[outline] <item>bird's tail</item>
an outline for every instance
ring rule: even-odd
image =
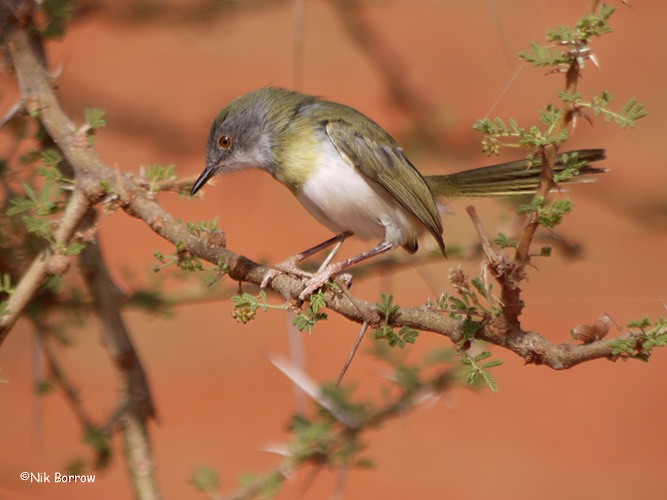
[[[469,170],[447,175],[438,175],[425,177],[427,184],[435,197],[477,197],[504,196],[534,193],[538,185],[542,168],[542,160],[540,156],[532,159],[527,159]],[[605,151],[601,149],[588,149],[567,152],[559,154],[553,167],[556,183],[566,183],[591,182],[587,175],[604,173],[608,169],[590,166],[591,162],[599,161],[605,159]]]

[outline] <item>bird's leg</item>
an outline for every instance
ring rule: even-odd
[[[312,275],[301,270],[297,264],[303,260],[335,244],[336,245],[323,264],[320,268],[320,270],[327,266],[340,248],[345,239],[352,235],[348,232],[344,232],[326,241],[291,257],[277,264],[267,271],[261,283],[261,288],[266,288],[275,277],[281,274],[286,273],[304,277],[311,277]]]
[[[300,294],[299,299],[304,300],[330,280],[330,278],[350,266],[362,261],[381,254],[396,248],[395,244],[384,241],[372,249],[338,263],[330,264],[323,269],[321,269],[314,273],[306,283],[304,290]]]

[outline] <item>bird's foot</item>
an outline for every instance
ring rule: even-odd
[[[341,268],[339,264],[332,264],[313,274],[308,280],[299,296],[299,300],[303,301],[307,299],[315,292],[331,280],[336,275],[348,289],[350,287],[352,280],[352,275],[347,273],[343,274],[340,274]]]
[[[297,265],[298,260],[294,257],[291,257],[277,264],[272,268],[268,269],[263,278],[260,287],[264,288],[268,287],[274,278],[282,274],[290,274],[305,278],[311,278],[313,274],[301,270]]]

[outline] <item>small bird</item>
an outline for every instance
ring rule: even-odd
[[[238,98],[222,109],[213,122],[208,140],[206,167],[192,187],[191,195],[196,194],[213,175],[254,168],[266,171],[291,191],[310,214],[336,234],[333,238],[286,260],[267,273],[263,286],[280,273],[285,272],[309,277],[299,299],[304,300],[331,278],[353,264],[400,247],[411,253],[417,252],[420,237],[430,234],[445,256],[442,224],[435,197],[502,196],[535,192],[541,169],[540,161],[523,160],[449,174],[423,177],[407,158],[398,144],[384,129],[360,112],[350,107],[282,88],[268,87],[253,91]],[[577,166],[581,174],[596,174],[607,170],[590,166],[589,162],[604,159],[604,149],[576,151],[559,155],[555,171]],[[329,263],[343,241],[351,235],[380,242],[374,248],[341,262]],[[298,262],[332,245],[336,246],[317,273],[310,275],[297,268]]]

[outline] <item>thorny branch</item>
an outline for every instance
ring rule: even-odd
[[[34,260],[11,295],[7,305],[8,313],[0,317],[0,343],[4,340],[21,313],[40,291],[45,279],[50,275],[65,274],[69,268],[69,260],[58,254],[58,248],[67,244],[78,230],[92,225],[92,208],[101,197],[98,175],[113,176],[112,171],[96,162],[96,157],[87,142],[84,129],[77,129],[62,111],[49,81],[48,74],[27,32],[14,25],[3,26],[6,47],[14,64],[21,92],[23,108],[28,112],[37,115],[55,143],[59,146],[75,176],[76,184],[54,236],[54,246],[43,251]],[[99,246],[92,242],[82,251],[81,262],[94,305],[105,332],[105,341],[121,379],[118,409],[111,426],[119,426],[124,443],[128,467],[137,498],[160,498],[147,426],[148,420],[155,414],[146,377],[120,313],[120,298],[106,268]],[[67,383],[52,354],[49,359],[52,372],[59,378],[68,399],[86,429],[92,431],[93,427],[85,414],[71,385]],[[98,458],[104,459],[104,454],[98,451]],[[94,191],[90,187],[98,183]],[[98,460],[98,466],[104,465]]]
[[[316,446],[311,443],[305,446],[293,443],[280,453],[285,456],[277,466],[231,494],[218,497],[222,500],[239,500],[259,497],[267,492],[267,488],[286,481],[300,466],[311,465],[317,468],[328,465],[342,469],[355,466],[350,463],[328,463],[327,460],[336,460],[338,453],[347,446],[353,446],[356,439],[367,429],[377,429],[387,422],[404,416],[409,410],[437,399],[453,385],[455,378],[454,371],[450,368],[442,369],[425,379],[415,383],[410,389],[405,388],[389,399],[379,408],[358,416],[333,399],[325,392],[320,391],[317,384],[297,366],[284,360],[275,359],[271,362],[286,376],[317,403],[318,407],[326,409],[329,416],[336,425],[330,434],[326,434]]]
[[[120,313],[121,295],[111,278],[107,269],[100,247],[97,243],[91,243],[83,251],[81,257],[82,271],[93,300],[94,308],[102,324],[104,335],[104,343],[109,351],[121,381],[119,389],[119,407],[117,413],[117,424],[122,432],[128,469],[131,476],[137,498],[159,498],[159,492],[149,435],[146,428],[149,418],[155,417],[155,410],[151,398],[147,378],[133,345],[124,321]]]
[[[141,219],[156,233],[172,243],[181,245],[191,254],[214,264],[225,263],[229,268],[229,276],[234,280],[260,285],[267,268],[221,246],[220,242],[208,235],[198,236],[165,210],[148,195],[145,189],[131,181],[131,176],[118,173],[101,162],[91,147],[76,140],[77,129],[62,111],[55,96],[46,70],[40,65],[28,42],[27,34],[18,27],[6,30],[6,43],[19,77],[24,104],[34,110],[38,110],[40,118],[76,172],[76,190],[92,204],[100,203],[105,196],[131,216]],[[584,345],[553,344],[535,332],[523,330],[516,320],[503,323],[489,322],[482,327],[476,338],[509,349],[530,363],[543,364],[555,369],[564,369],[592,359],[612,358],[612,348],[603,340]],[[405,326],[446,336],[457,342],[463,336],[463,321],[449,318],[433,307],[420,306],[402,309],[392,317],[391,326]],[[366,321],[372,326],[380,323],[379,313],[361,315],[360,310],[375,311],[374,304],[356,300],[356,306],[344,295],[328,291],[325,295],[329,308],[347,318],[360,324]],[[288,275],[280,275],[273,280],[271,288],[283,296],[297,298],[302,288],[302,280]],[[503,273],[506,281],[502,291],[509,290],[515,299],[515,309],[507,319],[517,316],[522,306],[517,288],[512,283],[521,276],[514,273]],[[14,321],[8,324],[3,318],[1,331],[6,334],[18,315],[10,312]],[[512,300],[505,300],[505,307],[512,307]],[[109,186],[105,189],[101,188],[103,183]]]
[[[120,209],[146,223],[153,231],[191,255],[217,265],[224,263],[231,279],[259,285],[268,269],[225,248],[219,234],[196,234],[156,203],[150,184],[134,175],[121,173],[103,164],[86,138],[86,129],[75,125],[62,110],[41,55],[25,29],[16,25],[3,27],[4,43],[17,75],[22,98],[20,109],[38,118],[72,167],[75,185],[55,234],[55,245],[67,244],[77,231],[91,224],[95,206]],[[159,498],[147,422],[155,414],[146,377],[119,310],[123,299],[111,279],[99,246],[90,242],[81,255],[82,270],[104,331],[104,339],[120,378],[119,407],[111,423],[122,431],[129,470],[138,498]],[[475,337],[512,351],[529,363],[543,364],[554,369],[566,369],[583,362],[601,358],[617,359],[609,340],[596,340],[580,345],[551,343],[536,332],[524,330],[518,322],[523,306],[519,284],[530,261],[529,250],[539,223],[536,214],[529,214],[513,260],[491,245],[473,208],[467,210],[479,235],[490,272],[500,285],[501,313],[496,317],[485,317]],[[344,22],[359,44],[365,46],[383,68],[395,99],[411,110],[424,110],[423,103],[409,101],[412,95],[391,60],[390,53],[367,34],[358,0],[333,0]],[[37,256],[19,281],[8,302],[7,314],[0,316],[0,345],[27,306],[37,295],[48,275],[66,273],[70,265],[53,266],[52,257],[60,257],[54,247]],[[449,316],[435,306],[402,308],[386,320],[388,325],[432,332],[445,336],[457,343],[465,338],[465,320]],[[449,374],[444,372],[417,392],[406,393],[390,405],[353,426],[347,425],[341,432],[341,440],[353,438],[360,429],[379,424],[400,414],[404,407],[414,406],[419,398],[437,393],[448,384]],[[325,291],[327,308],[353,321],[373,326],[382,324],[383,318],[375,305],[355,298],[346,290],[339,292]],[[78,401],[76,392],[51,356],[51,371],[60,378],[67,396],[84,427],[92,425]],[[271,286],[276,292],[295,301],[303,287],[300,279],[283,274],[273,279]],[[557,151],[552,145],[541,150],[544,169],[537,196],[546,197],[553,184],[551,168]],[[574,94],[580,70],[576,61],[566,73],[566,93]],[[269,481],[285,479],[293,469],[287,461],[264,478]],[[157,187],[163,190],[182,191],[185,180],[164,180]],[[264,488],[261,479],[240,493],[239,499]],[[577,113],[574,108],[563,114],[562,128],[567,127]],[[629,333],[612,340],[633,340],[635,334]]]
[[[40,290],[42,285],[52,269],[53,257],[56,253],[51,250],[45,250],[36,257],[18,283],[14,291],[9,298],[7,308],[8,313],[0,317],[0,345],[3,343],[10,330],[34,297]],[[91,206],[91,201],[81,190],[75,189],[64,212],[55,235],[55,244],[65,244],[72,238],[82,219]]]

